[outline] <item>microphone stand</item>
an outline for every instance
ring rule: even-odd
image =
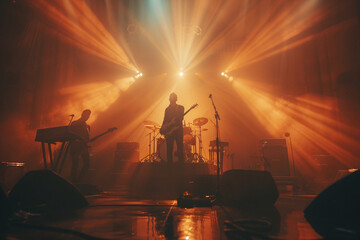
[[[72,115],[68,115],[72,118],[69,120],[69,122],[68,126],[70,126],[73,120],[74,116],[74,114],[70,114]]]
[[[216,145],[217,163],[217,181],[216,196],[219,196],[220,194],[220,153],[219,130],[219,125],[220,117],[217,110],[212,97],[212,94],[210,94],[209,97],[210,98],[215,112],[216,126]]]

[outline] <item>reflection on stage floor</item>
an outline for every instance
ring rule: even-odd
[[[321,238],[306,221],[302,212],[315,196],[307,195],[281,194],[275,205],[270,207],[243,208],[239,207],[229,207],[216,204],[211,207],[200,207],[182,208],[178,207],[176,199],[165,199],[159,200],[134,198],[123,188],[113,188],[96,195],[90,195],[86,196],[89,203],[88,207],[69,213],[64,212],[58,213],[54,212],[40,215],[27,215],[25,222],[33,226],[13,225],[3,235],[4,239],[261,239],[260,236],[273,237],[277,239],[317,239]],[[249,229],[250,235],[239,230],[236,226],[232,225],[233,221],[245,229]]]

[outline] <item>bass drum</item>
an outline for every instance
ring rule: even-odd
[[[183,130],[183,134],[186,135],[191,135],[192,134],[192,130],[191,127],[185,127],[184,125]]]
[[[189,127],[183,127],[183,141],[184,145],[188,144],[192,145],[196,145],[196,139],[192,134],[192,129]]]

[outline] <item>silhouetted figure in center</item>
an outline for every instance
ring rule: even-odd
[[[171,93],[169,99],[170,103],[168,107],[166,108],[164,118],[160,132],[161,134],[165,135],[167,147],[167,161],[172,164],[173,160],[173,152],[174,142],[176,142],[177,148],[177,155],[180,162],[184,163],[183,144],[183,131],[182,122],[184,114],[184,106],[176,104],[177,100],[177,96],[175,93]]]
[[[89,140],[89,135],[90,127],[86,122],[89,118],[91,114],[91,110],[87,109],[82,112],[81,117],[77,120],[70,124],[69,131],[79,137],[75,140],[70,141],[70,154],[72,162],[71,177],[71,181],[74,183],[80,183],[83,179],[84,176],[88,170],[90,165],[90,159],[88,143],[90,139]],[[80,159],[81,157],[83,164],[82,168],[80,172],[78,170]]]

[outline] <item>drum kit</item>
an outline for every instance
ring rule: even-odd
[[[184,158],[185,162],[199,163],[207,161],[203,155],[202,132],[207,131],[207,128],[201,128],[208,123],[208,119],[204,117],[194,119],[192,123],[188,123],[183,125],[183,140]],[[166,143],[165,138],[161,135],[159,131],[161,127],[158,123],[151,121],[147,120],[142,123],[145,125],[143,126],[152,131],[145,135],[148,139],[148,147],[149,151],[148,155],[141,159],[141,162],[167,162],[166,155]],[[173,150],[176,151],[176,143]],[[175,156],[175,161],[177,160],[176,153]]]

